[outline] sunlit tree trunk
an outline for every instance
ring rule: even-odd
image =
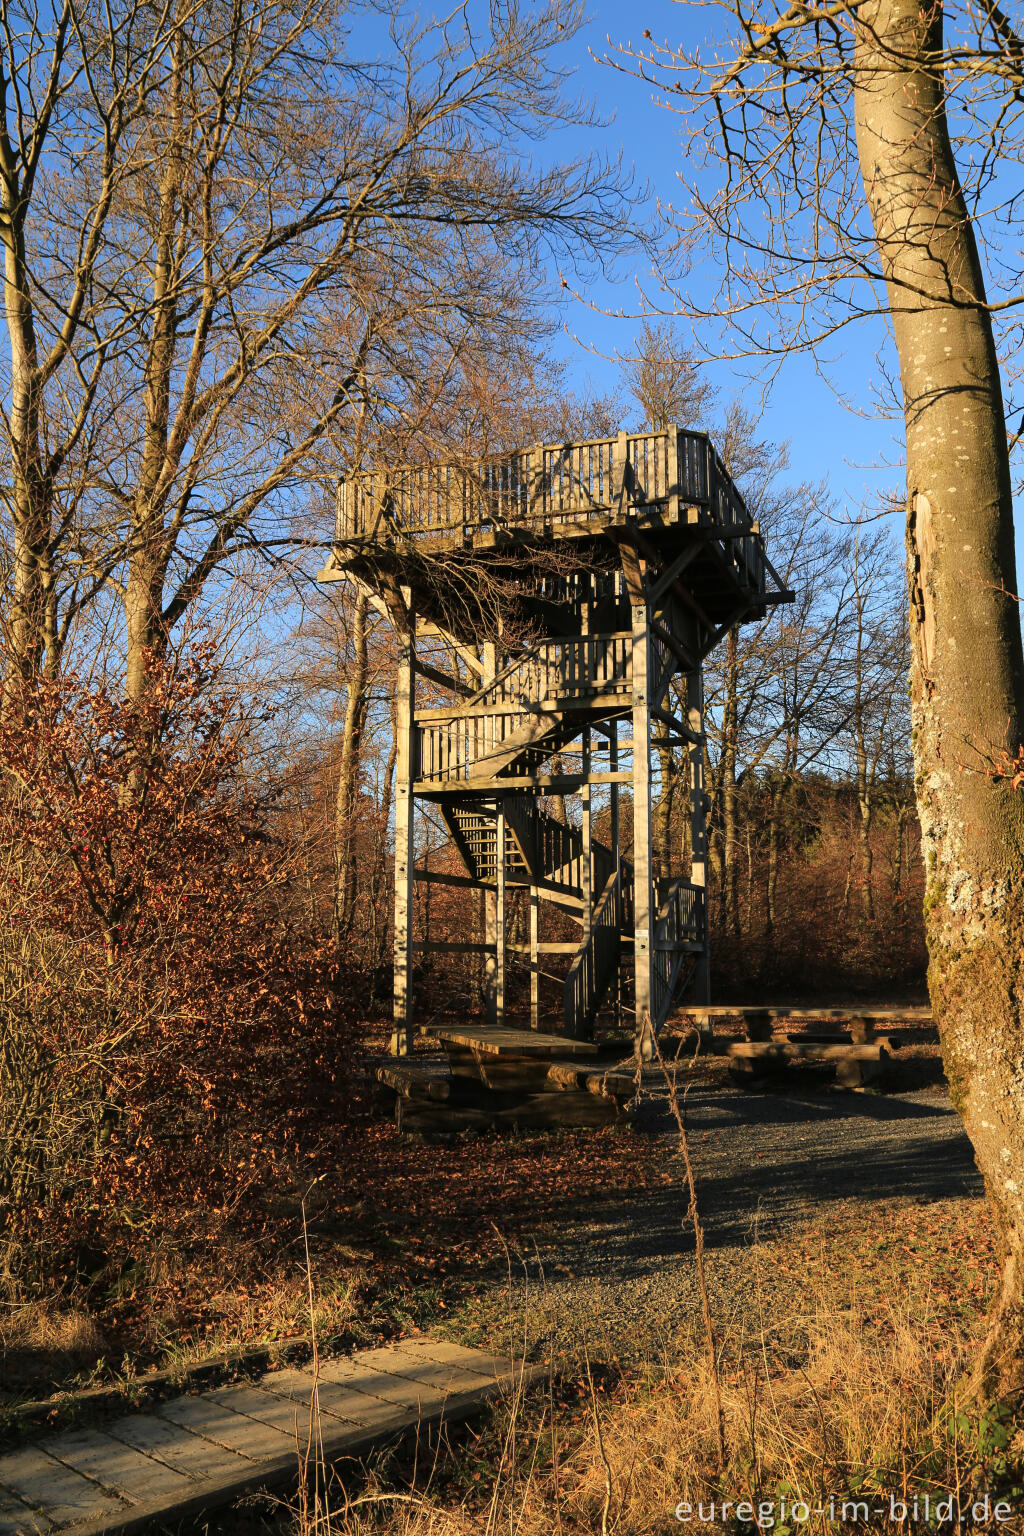
[[[8,413],[10,483],[7,498],[13,533],[11,596],[5,636],[8,658],[5,698],[13,697],[19,683],[44,665],[45,656],[45,615],[51,582],[50,557],[52,494],[42,455],[40,428],[41,382],[28,272],[25,263],[24,235],[16,188],[9,188],[6,178],[0,177],[3,216],[0,225],[4,249],[5,308],[11,368]]]
[[[143,697],[151,657],[163,655],[166,643],[163,615],[164,591],[173,542],[165,529],[166,476],[171,469],[168,459],[171,386],[177,344],[179,256],[177,245],[184,151],[182,139],[182,59],[184,44],[180,32],[176,42],[167,102],[168,127],[155,218],[155,239],[152,272],[152,317],[145,368],[143,448],[139,478],[132,506],[125,607],[128,646],[127,667],[127,696],[138,701]]]
[[[368,597],[360,591],[353,606],[352,660],[347,679],[347,692],[338,778],[335,800],[334,883],[331,938],[336,957],[341,959],[350,939],[356,904],[357,882],[354,837],[362,741],[367,705],[368,646],[367,639]]]
[[[859,158],[890,298],[905,404],[907,444],[907,539],[912,641],[911,688],[918,801],[925,863],[929,983],[954,1103],[964,1118],[999,1225],[1006,1263],[974,1384],[985,1393],[1009,1394],[1024,1387],[1024,1027],[1024,798],[985,770],[985,759],[1020,744],[1024,710],[1024,665],[1015,590],[1011,481],[999,372],[976,242],[955,166],[947,126],[943,72],[934,62],[942,50],[942,6],[914,0],[865,0],[858,11],[855,103]]]

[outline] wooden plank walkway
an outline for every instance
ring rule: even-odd
[[[129,1414],[98,1426],[64,1431],[0,1455],[0,1536],[26,1536],[67,1530],[81,1536],[129,1536],[155,1521],[179,1520],[231,1502],[261,1487],[298,1479],[299,1456],[307,1450],[313,1425],[314,1454],[328,1461],[360,1455],[395,1437],[473,1414],[493,1398],[531,1380],[537,1368],[516,1368],[511,1360],[441,1341],[417,1339],[320,1362],[320,1370],[288,1368],[270,1372],[255,1382],[223,1387],[165,1402],[144,1413]]]

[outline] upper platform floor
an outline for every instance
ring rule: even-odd
[[[767,557],[761,533],[707,433],[672,427],[574,443],[540,445],[496,457],[389,466],[355,473],[339,487],[335,550],[322,579],[351,574],[378,586],[383,578],[417,587],[417,571],[431,564],[429,604],[434,598],[437,564],[485,563],[490,552],[503,559],[514,553],[524,590],[532,585],[539,600],[551,586],[550,567],[529,570],[542,550],[562,547],[567,569],[619,565],[623,546],[633,547],[645,567],[664,568],[689,550],[685,584],[716,626],[763,614],[767,606],[790,597]]]

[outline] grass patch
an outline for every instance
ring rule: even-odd
[[[380,1462],[366,1477],[337,1479],[322,1503],[295,1524],[301,1536],[332,1531],[344,1536],[593,1536],[641,1536],[703,1526],[732,1532],[825,1533],[846,1525],[883,1532],[948,1528],[1021,1530],[1024,1519],[1024,1425],[1010,1417],[979,1415],[962,1401],[962,1386],[994,1279],[993,1234],[984,1202],[960,1199],[919,1206],[896,1200],[867,1214],[849,1202],[788,1236],[752,1243],[743,1261],[752,1303],[720,1325],[719,1371],[725,1422],[726,1460],[719,1464],[712,1381],[703,1339],[695,1321],[679,1329],[670,1348],[639,1363],[628,1339],[620,1342],[634,1363],[624,1370],[601,1341],[570,1335],[546,1339],[555,1371],[550,1388],[495,1412],[482,1426],[440,1446],[430,1466]],[[509,1329],[536,1349],[536,1319],[506,1297]]]

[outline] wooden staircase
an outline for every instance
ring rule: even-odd
[[[442,790],[441,812],[470,876],[484,886],[497,882],[498,802],[481,797],[480,790],[496,778],[534,775],[580,733],[594,710],[617,710],[632,691],[632,635],[622,632],[543,641],[512,661],[458,710],[425,712],[416,723],[418,790]],[[582,831],[545,811],[533,795],[519,793],[505,796],[505,884],[535,887],[579,918],[584,930],[564,984],[563,1029],[574,1039],[592,1032],[599,1009],[613,986],[620,986],[620,966],[632,928],[633,864],[594,838],[590,842],[591,877],[589,906],[582,866],[588,850]],[[657,1031],[706,942],[704,892],[696,883],[680,878],[659,891],[654,935],[655,981],[651,1023]],[[671,653],[660,658],[662,675],[671,671]]]

